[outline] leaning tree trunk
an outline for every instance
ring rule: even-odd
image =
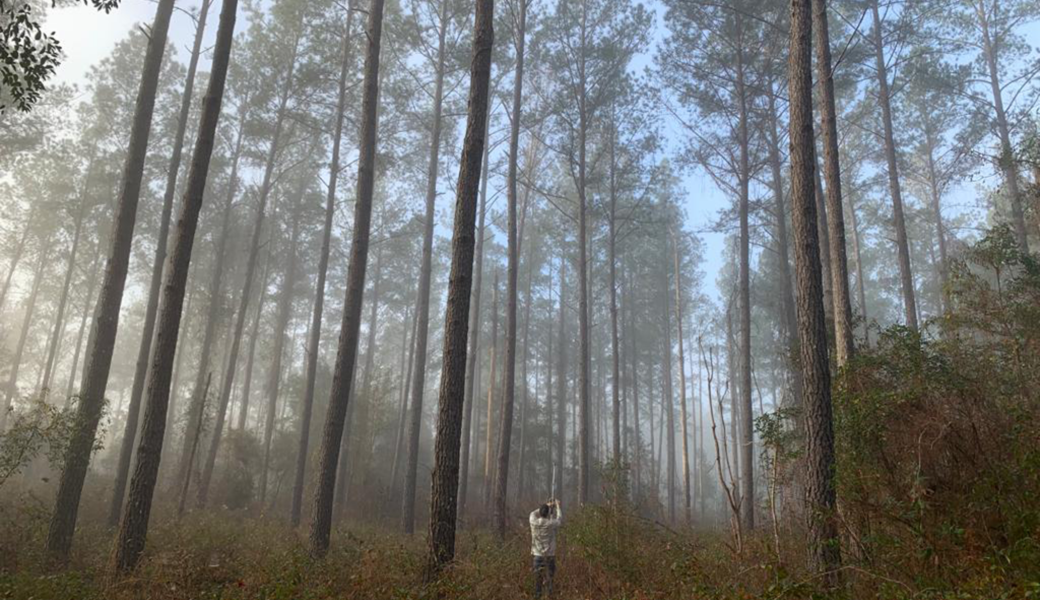
[[[814,146],[812,116],[812,61],[811,50],[812,28],[810,0],[791,0],[792,19],[789,72],[791,175],[796,268],[798,291],[797,308],[804,390],[804,416],[806,439],[806,494],[811,567],[831,586],[837,585],[840,562],[837,529],[833,518],[836,502],[833,478],[834,448],[826,326],[822,298],[822,283],[814,195]]]
[[[194,239],[203,202],[206,184],[220,113],[234,32],[238,0],[224,0],[219,22],[208,89],[202,103],[202,113],[187,184],[175,232],[168,268],[164,276],[163,294],[147,392],[148,398],[141,434],[141,441],[126,507],[120,526],[114,558],[115,570],[123,573],[134,569],[144,548],[151,506],[159,469],[173,366]]]
[[[427,177],[426,203],[421,271],[418,285],[416,311],[418,321],[414,373],[412,382],[410,417],[408,436],[408,459],[405,474],[405,486],[402,511],[402,528],[407,535],[414,531],[414,519],[423,400],[425,384],[432,268],[433,239],[443,105],[446,50],[446,39],[448,20],[448,0],[441,0],[441,9],[433,104],[432,127]]]
[[[833,304],[832,310],[835,330],[836,360],[839,368],[845,365],[853,355],[854,347],[850,288],[849,283],[842,195],[836,108],[826,0],[812,0],[813,26],[816,30],[815,43],[817,52],[816,63],[818,79],[821,83],[820,109],[822,125],[824,172],[826,180],[826,196],[828,240],[831,268]]]
[[[893,225],[895,229],[898,260],[906,324],[912,330],[918,330],[917,311],[910,256],[905,220],[894,137],[891,101],[878,0],[873,0],[870,7],[872,11],[874,21],[873,42],[875,54],[878,84],[878,97],[881,108],[889,188],[893,205]]]
[[[479,358],[481,295],[483,268],[485,227],[487,204],[487,191],[489,164],[489,144],[485,143],[484,148],[482,178],[480,196],[479,219],[476,242],[474,276],[468,334],[470,336],[467,357],[466,378],[464,390],[465,408],[461,454],[457,517],[461,527],[464,517],[467,503],[472,435],[477,383],[477,366]]]
[[[176,185],[181,163],[185,134],[191,107],[194,84],[206,22],[211,0],[203,0],[198,18],[192,52],[184,86],[162,204],[159,229],[152,265],[147,303],[138,351],[135,371],[120,450],[108,520],[109,527],[113,528],[118,525],[124,497],[138,425],[142,397],[145,385],[161,289],[162,276],[166,255]]]
[[[51,557],[60,562],[66,562],[70,550],[78,513],[79,502],[104,404],[104,397],[112,360],[140,195],[158,83],[174,0],[159,0],[147,47],[122,178],[117,212],[115,216],[107,265],[88,345],[87,360],[82,381],[74,428],[68,443],[63,468],[48,534],[47,549]]]
[[[317,366],[319,359],[321,328],[323,316],[325,289],[330,251],[333,220],[335,212],[335,198],[340,167],[340,156],[344,117],[346,109],[346,86],[349,65],[352,61],[350,38],[353,20],[353,0],[347,5],[347,18],[343,38],[343,56],[339,78],[336,111],[334,120],[332,154],[329,166],[329,176],[322,241],[318,263],[314,303],[307,348],[305,382],[299,429],[300,433],[297,456],[290,519],[294,528],[300,523],[311,422]]]
[[[507,255],[506,342],[504,352],[503,377],[503,399],[500,414],[497,466],[497,474],[494,493],[493,527],[500,539],[504,537],[506,522],[506,501],[513,422],[515,395],[517,330],[517,303],[519,260],[519,246],[517,232],[517,171],[522,101],[527,0],[518,0],[518,10],[515,34],[516,56],[512,104],[507,183]],[[478,8],[489,9],[478,4]]]
[[[454,559],[455,543],[456,511],[462,414],[464,406],[466,351],[475,241],[474,231],[483,149],[486,142],[486,126],[493,41],[493,0],[476,0],[476,9],[467,128],[464,140],[458,184],[452,250],[452,259],[445,319],[444,352],[432,484],[427,577],[431,579],[446,564]]]
[[[361,128],[359,141],[358,182],[351,251],[338,351],[328,409],[319,456],[319,466],[310,539],[311,554],[316,557],[324,557],[328,550],[332,522],[333,496],[344,423],[350,396],[357,353],[369,242],[374,184],[378,119],[379,61],[383,16],[384,0],[372,0],[368,14],[367,45],[364,80],[362,86]]]

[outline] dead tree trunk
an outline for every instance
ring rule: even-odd
[[[464,406],[466,351],[475,241],[474,229],[483,150],[486,140],[486,126],[493,41],[493,0],[477,0],[467,128],[464,140],[458,184],[452,250],[452,260],[445,320],[444,353],[432,485],[427,578],[431,578],[454,557],[457,494],[462,414]]]
[[[366,36],[367,46],[362,94],[361,127],[359,139],[358,183],[347,285],[339,343],[329,404],[319,456],[319,466],[310,539],[311,555],[320,558],[327,553],[332,522],[333,499],[339,454],[347,408],[349,403],[357,352],[368,252],[374,185],[378,116],[379,66],[384,0],[371,0]]]

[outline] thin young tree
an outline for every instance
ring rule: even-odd
[[[290,516],[291,523],[295,528],[300,522],[313,403],[324,306],[325,288],[331,244],[333,219],[335,212],[335,198],[340,168],[341,143],[346,105],[347,79],[349,66],[353,62],[351,36],[354,10],[352,0],[348,5],[343,40],[342,60],[337,89],[337,101],[334,119],[332,145],[321,248],[319,253],[314,302],[307,347],[305,380],[299,428],[299,442],[297,451],[296,468]]]
[[[826,220],[831,268],[833,303],[832,311],[835,331],[836,360],[839,368],[845,365],[854,353],[851,295],[849,284],[839,150],[839,140],[832,60],[831,54],[827,4],[826,0],[812,0],[813,20],[817,75],[822,92],[819,101],[823,148],[824,175],[826,180]]]
[[[505,535],[506,505],[515,395],[517,328],[517,303],[519,260],[519,244],[517,226],[517,176],[519,156],[519,144],[522,109],[527,10],[527,0],[517,0],[513,39],[516,61],[514,73],[507,179],[507,261],[506,340],[503,369],[503,399],[500,415],[497,466],[497,474],[494,492],[494,530],[501,539]]]
[[[415,507],[423,400],[425,385],[431,287],[434,226],[443,114],[444,89],[446,65],[446,40],[449,23],[449,0],[440,0],[440,10],[432,114],[432,126],[426,186],[422,261],[416,301],[416,314],[418,319],[415,358],[411,394],[410,421],[408,431],[408,461],[406,467],[402,514],[402,528],[408,535],[414,531]]]
[[[80,498],[95,441],[98,426],[105,404],[104,397],[112,360],[140,195],[159,78],[174,0],[160,0],[150,30],[122,177],[106,267],[88,345],[87,356],[76,413],[75,426],[65,452],[63,468],[48,533],[47,550],[52,559],[64,563],[68,558],[77,519]]]
[[[369,243],[374,185],[378,119],[379,65],[382,31],[384,0],[371,0],[366,33],[367,46],[363,80],[357,187],[352,243],[349,262],[347,285],[339,342],[332,387],[319,456],[319,466],[310,539],[310,553],[317,558],[323,558],[328,550],[332,522],[333,500],[340,448],[356,362]]]
[[[493,0],[476,0],[475,18],[467,126],[463,146],[457,192],[451,266],[445,321],[443,372],[441,382],[432,487],[427,577],[431,577],[454,558],[460,446],[467,361],[466,352],[475,242],[474,235],[478,191],[486,133],[493,41]]]
[[[144,549],[151,507],[159,470],[172,372],[194,239],[204,198],[204,193],[219,120],[234,33],[238,0],[224,0],[219,21],[208,87],[202,103],[202,113],[186,187],[174,233],[168,268],[164,276],[163,294],[147,391],[147,400],[136,463],[125,510],[118,533],[114,561],[115,571],[125,573],[135,568]]]

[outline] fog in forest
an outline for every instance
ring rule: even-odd
[[[561,598],[1029,598],[1040,592],[1040,261],[1040,5],[1028,0],[172,0],[11,0],[0,9],[0,598],[531,598],[545,592]]]

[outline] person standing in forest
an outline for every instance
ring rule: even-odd
[[[557,532],[562,523],[562,511],[560,501],[553,498],[532,512],[529,517],[531,532],[535,599],[541,597],[544,582],[548,595],[552,595],[555,570],[556,540]]]

